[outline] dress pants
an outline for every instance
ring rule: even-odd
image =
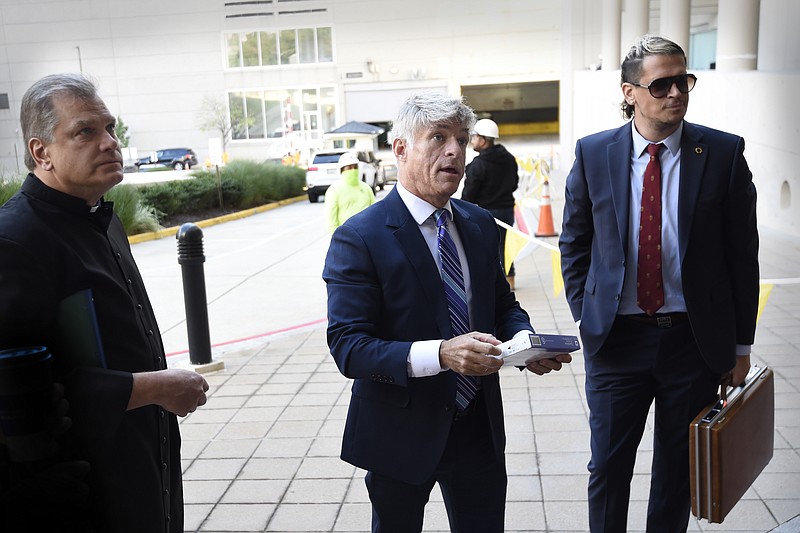
[[[592,533],[626,533],[630,489],[637,449],[640,444],[651,404],[655,401],[655,420],[651,487],[647,515],[647,533],[670,533],[685,532],[688,526],[690,503],[688,426],[699,411],[715,398],[720,376],[709,369],[702,358],[695,343],[688,320],[669,328],[663,328],[618,316],[602,349],[594,357],[586,359],[586,393],[590,411],[591,445],[590,475],[588,488],[590,529]]]
[[[452,533],[503,533],[507,479],[505,464],[498,464],[492,441],[487,412],[483,400],[483,394],[480,390],[464,414],[459,414],[453,422],[450,434],[442,459],[433,476],[422,485],[412,485],[371,471],[366,474],[365,480],[372,504],[372,533],[416,533],[422,531],[425,506],[435,483],[439,482]],[[425,453],[424,448],[418,453]]]

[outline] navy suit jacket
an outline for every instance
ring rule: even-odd
[[[754,340],[759,293],[758,238],[756,223],[756,193],[751,174],[744,157],[744,140],[740,137],[684,121],[681,143],[679,196],[677,220],[683,291],[692,331],[704,360],[713,371],[723,373],[735,366],[735,344],[751,345]],[[619,307],[626,264],[630,194],[630,173],[632,146],[631,123],[619,128],[595,134],[579,140],[576,145],[576,158],[566,183],[566,200],[560,244],[565,291],[574,320],[579,319],[584,355],[591,358],[600,350],[609,333]]]
[[[454,414],[456,381],[455,372],[447,371],[429,377],[409,378],[407,359],[412,341],[452,338],[450,319],[440,275],[422,233],[395,189],[385,199],[349,219],[333,233],[323,273],[328,293],[328,345],[341,373],[354,380],[342,447],[342,459],[361,468],[409,483],[419,484],[431,477],[444,451]],[[476,206],[459,200],[451,200],[455,222],[468,262],[472,289],[471,312],[472,330],[494,334],[499,340],[507,340],[520,330],[532,328],[527,314],[523,311],[510,291],[500,265],[497,227],[490,213]],[[494,445],[500,464],[504,463],[505,436],[499,378],[496,373],[481,379],[484,397],[489,414]]]

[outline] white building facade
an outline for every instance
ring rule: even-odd
[[[82,71],[96,80],[110,109],[126,123],[131,144],[142,154],[158,149],[183,146],[193,148],[202,162],[208,158],[221,133],[201,130],[208,101],[222,102],[233,125],[226,148],[231,158],[270,159],[320,146],[323,133],[352,120],[387,126],[401,101],[414,92],[429,90],[464,96],[481,116],[489,116],[501,125],[501,135],[559,133],[562,173],[570,167],[575,139],[585,134],[620,125],[619,59],[637,36],[645,32],[660,33],[685,45],[698,80],[686,119],[742,135],[747,141],[747,154],[759,191],[759,218],[800,234],[800,210],[798,206],[800,151],[792,140],[800,125],[800,109],[791,98],[800,86],[800,34],[793,27],[800,18],[800,4],[791,0],[511,0],[480,1],[294,0],[138,0],[0,0],[0,176],[24,174],[23,145],[18,124],[19,100],[33,81],[49,73]]]

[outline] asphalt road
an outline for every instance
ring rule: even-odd
[[[312,204],[304,200],[272,210],[203,229],[204,265],[211,343],[215,351],[238,348],[249,339],[324,321],[326,317],[326,295],[321,273],[330,238],[324,219],[324,202]],[[150,296],[162,334],[167,355],[187,352],[188,344],[181,267],[178,263],[177,240],[170,237],[132,245],[132,249]],[[381,199],[387,191],[377,193]]]

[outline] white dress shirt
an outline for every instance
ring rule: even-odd
[[[438,208],[411,193],[398,181],[395,187],[412,216],[417,223],[441,275],[441,261],[438,249],[438,232],[433,215]],[[409,377],[422,377],[434,375],[445,370],[439,364],[439,348],[443,339],[417,341],[413,343],[408,356],[408,363]],[[472,314],[471,307],[471,285],[469,273],[469,268],[457,228],[452,215],[452,207],[449,201],[444,208],[450,212],[449,232],[456,246],[463,272],[467,302],[471,318]]]
[[[681,260],[679,253],[678,226],[678,200],[680,180],[680,144],[683,124],[668,138],[658,141],[665,146],[660,150],[662,211],[661,215],[662,277],[664,292],[664,304],[657,313],[686,312],[680,268]],[[631,155],[630,185],[631,189],[629,211],[627,253],[625,276],[618,314],[642,314],[643,310],[637,304],[637,281],[638,249],[643,177],[650,156],[646,151],[647,146],[652,142],[641,136],[631,120],[633,139],[633,149]]]
[[[683,122],[678,129],[668,137],[660,142],[666,146],[659,153],[661,165],[662,220],[662,279],[664,287],[664,304],[657,313],[687,312],[683,291],[681,275],[681,258],[679,253],[678,212],[678,201],[680,181],[680,145]],[[633,147],[631,158],[631,190],[629,210],[628,246],[624,284],[618,314],[639,314],[643,312],[637,304],[637,281],[638,247],[643,177],[649,158],[645,148],[652,142],[640,135],[631,120]],[[752,346],[736,344],[736,356],[745,356],[751,354]]]
[[[437,208],[411,193],[398,181],[395,187],[404,203],[415,220],[435,262],[441,277],[441,260],[438,249],[438,232],[433,215]],[[444,339],[433,339],[413,342],[408,355],[408,373],[410,377],[424,377],[434,375],[447,370],[441,367],[439,360],[439,348]],[[472,294],[469,267],[457,227],[453,218],[452,206],[449,201],[444,207],[450,212],[450,221],[448,229],[457,249],[464,279],[467,302],[471,320],[472,314]],[[533,333],[527,330],[521,330],[515,336]]]

